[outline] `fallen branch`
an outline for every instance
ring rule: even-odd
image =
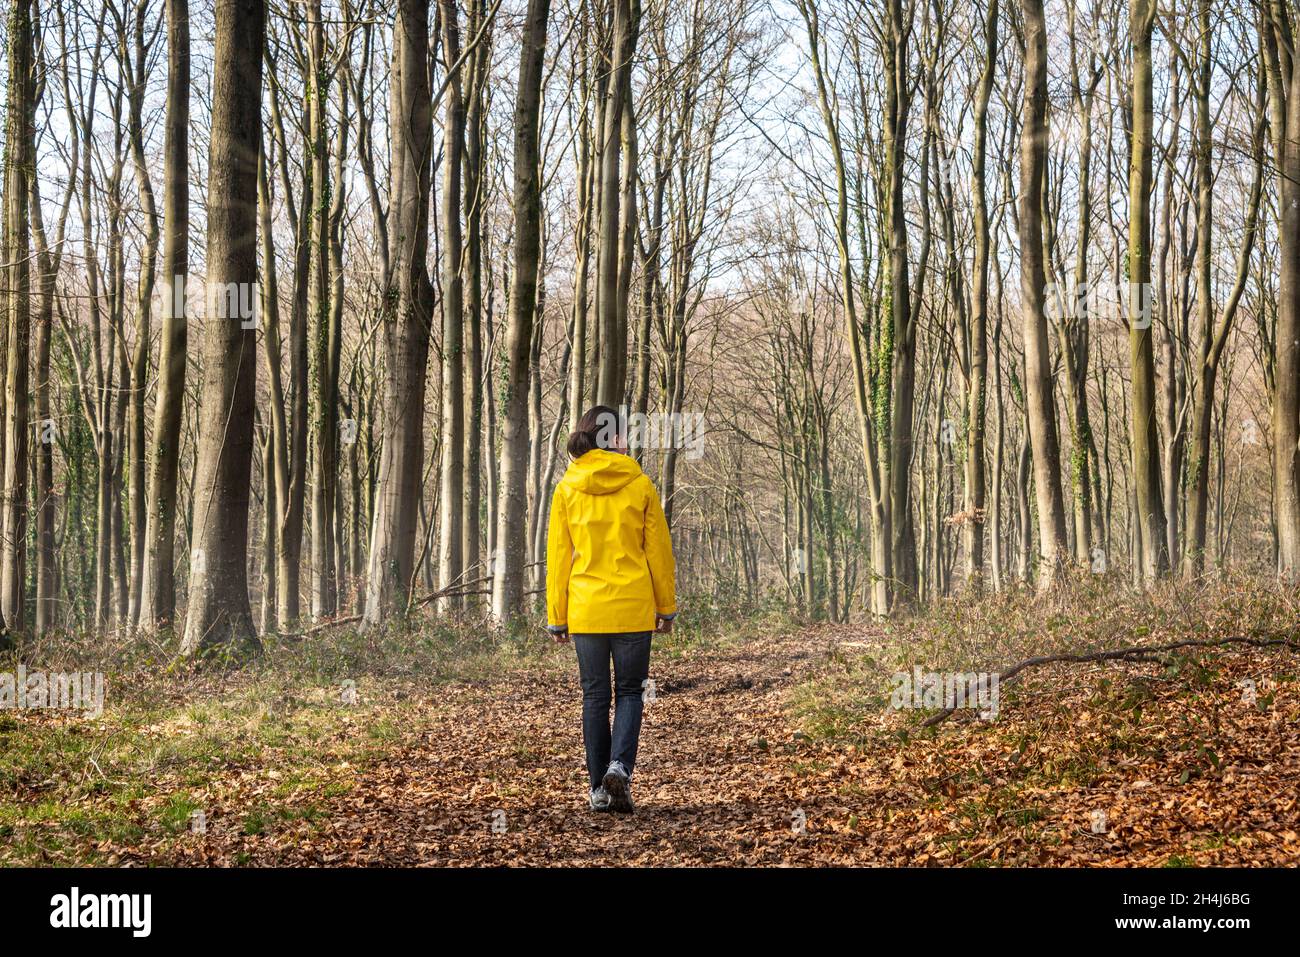
[[[1150,661],[1153,654],[1191,647],[1216,647],[1232,644],[1244,644],[1256,647],[1270,647],[1283,646],[1300,651],[1300,642],[1287,638],[1265,639],[1242,637],[1231,637],[1220,639],[1192,639],[1155,646],[1134,646],[1087,654],[1062,654],[1031,657],[998,674],[998,685],[1014,680],[1026,668],[1055,663],[1079,663],[1124,660]],[[950,717],[957,709],[947,708],[920,724],[921,728],[933,727]]]
[[[284,633],[277,636],[280,640],[289,641],[299,641],[322,632],[330,628],[351,624],[361,623],[363,615],[354,615],[343,618],[328,620],[299,632],[291,633]]]
[[[411,602],[411,608],[426,605],[441,598],[481,594],[489,594],[488,590],[468,590],[471,586],[492,580],[489,576],[472,581],[452,585],[419,598]],[[313,626],[300,632],[284,633],[277,636],[282,641],[299,641],[335,627],[361,623],[364,616],[359,614],[342,618],[332,619]]]
[[[1005,844],[1017,836],[1013,833],[1006,836],[988,845],[982,850],[972,856],[957,862],[958,866],[966,866],[974,863],[984,858],[997,848]]]
[[[490,575],[463,582],[458,582],[415,600],[411,604],[412,608],[425,605],[442,598],[449,597],[459,597],[477,594],[490,594],[490,589],[469,590],[476,586],[493,581]]]

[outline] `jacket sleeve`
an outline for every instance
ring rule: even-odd
[[[565,502],[561,489],[557,488],[553,495],[549,518],[546,579],[547,583],[547,611],[548,631],[559,632],[567,629],[569,579],[572,566],[573,544],[569,529]]]
[[[675,566],[670,533],[657,491],[647,478],[648,492],[645,510],[644,547],[652,583],[657,616],[671,620],[676,614],[675,589]]]

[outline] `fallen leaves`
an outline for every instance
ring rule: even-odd
[[[1179,863],[1228,866],[1294,864],[1300,851],[1300,704],[1295,693],[1295,654],[1285,649],[1215,649],[1166,669],[1151,661],[1110,663],[1085,671],[1055,663],[1026,676],[1004,700],[996,723],[958,717],[934,731],[916,733],[917,715],[882,708],[863,713],[852,740],[828,738],[798,728],[788,706],[791,693],[847,647],[880,647],[888,635],[821,626],[652,660],[658,694],[646,707],[634,788],[635,816],[599,815],[587,810],[576,667],[506,670],[489,679],[441,686],[432,705],[405,712],[403,734],[377,741],[374,760],[323,762],[310,787],[294,785],[299,768],[277,766],[272,753],[233,764],[198,795],[207,814],[206,833],[148,831],[144,840],[98,842],[107,862],[126,864],[378,866],[641,865],[1159,866]],[[169,797],[166,779],[131,811],[151,822]],[[1273,682],[1266,705],[1245,703],[1241,684],[1267,676]],[[370,734],[374,716],[343,714],[348,735]],[[186,734],[184,722],[172,722],[158,734]]]

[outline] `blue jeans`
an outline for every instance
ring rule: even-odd
[[[651,645],[651,632],[571,635],[577,655],[583,695],[582,720],[587,769],[592,790],[599,786],[611,761],[621,761],[630,776],[634,768],[643,711],[643,686],[648,676]],[[610,672],[611,657],[614,665],[614,720],[611,734],[610,715],[611,695]]]

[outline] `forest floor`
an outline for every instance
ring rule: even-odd
[[[135,706],[94,721],[0,710],[0,863],[147,865],[970,865],[1152,866],[1294,864],[1300,856],[1300,659],[1287,647],[1192,648],[1135,661],[1048,665],[1002,686],[996,721],[961,711],[932,729],[919,727],[933,712],[889,708],[892,672],[968,660],[973,635],[989,660],[1015,663],[1007,645],[1023,643],[1035,653],[1078,646],[1079,608],[1002,617],[996,608],[900,624],[798,626],[773,615],[706,636],[658,638],[634,785],[635,815],[595,814],[586,807],[577,682],[571,647],[535,642],[504,652],[486,640],[432,682],[401,658],[357,680],[355,701],[321,678],[338,674],[342,655],[303,684],[300,666],[178,689],[166,700],[126,689]],[[1172,604],[1093,610],[1090,649],[1219,635],[1221,623]],[[1254,636],[1276,634],[1285,607],[1222,612]],[[419,658],[443,662],[447,647],[428,643]]]

